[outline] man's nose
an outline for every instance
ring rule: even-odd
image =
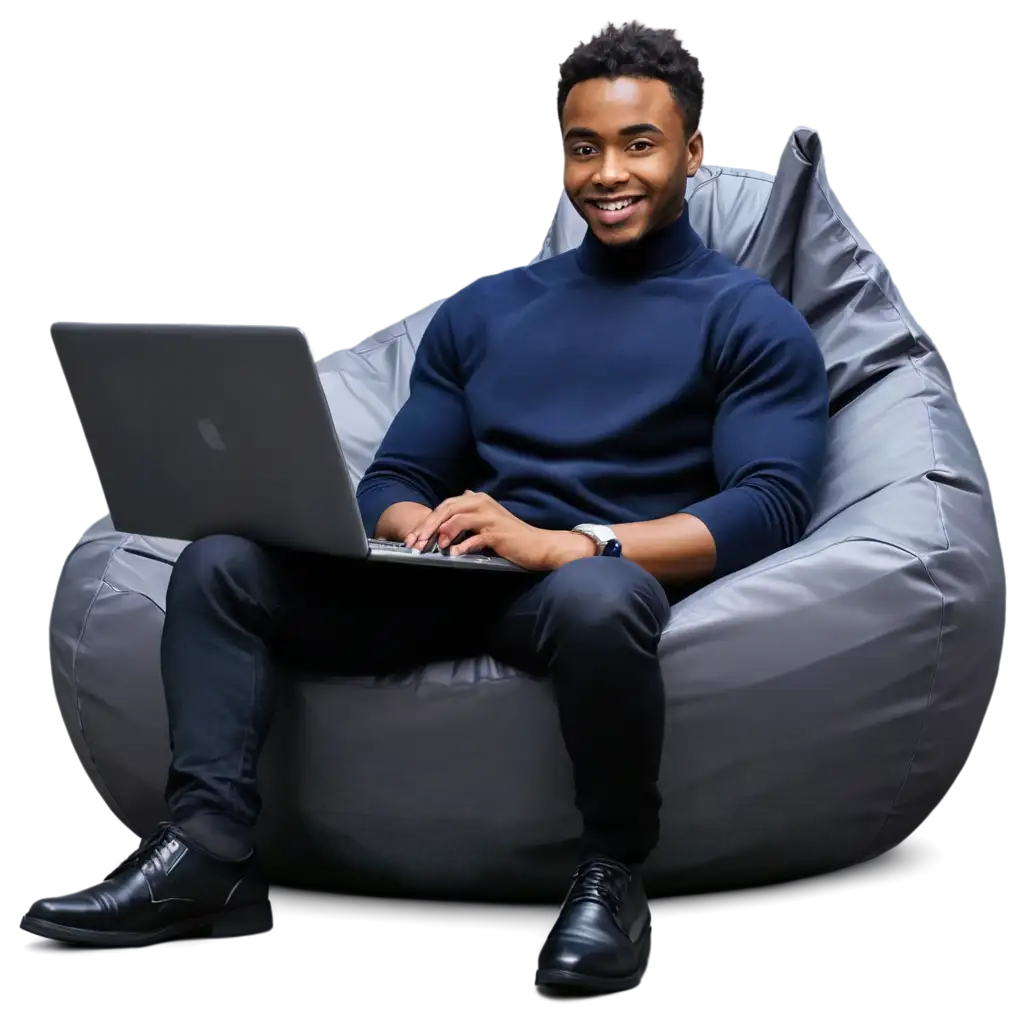
[[[628,173],[625,167],[625,161],[617,154],[606,153],[595,175],[595,181],[607,188],[628,179]]]

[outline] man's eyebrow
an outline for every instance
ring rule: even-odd
[[[652,133],[662,135],[662,131],[653,124],[649,123],[638,123],[621,128],[617,134],[621,137],[627,137],[640,134]],[[599,133],[592,129],[581,127],[572,127],[565,133],[563,141],[579,138],[587,139],[599,137]]]

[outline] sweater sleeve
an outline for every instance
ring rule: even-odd
[[[701,519],[712,535],[717,549],[716,578],[735,572],[799,540],[812,514],[826,449],[829,391],[823,356],[814,336],[801,314],[766,282],[756,282],[737,300],[731,321],[712,341],[709,356],[718,398],[712,436],[712,455],[720,493],[680,510]]]
[[[454,340],[449,299],[442,303],[427,325],[416,354],[410,376],[410,394],[386,432],[373,461],[359,483],[356,494],[366,535],[373,537],[380,517],[389,506],[400,501],[418,502],[433,508],[446,498],[465,489],[464,481],[475,450],[462,384],[459,360]]]

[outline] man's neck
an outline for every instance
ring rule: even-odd
[[[579,266],[586,273],[596,276],[635,278],[654,276],[690,262],[705,248],[699,236],[689,223],[688,206],[685,204],[679,216],[665,226],[649,231],[636,242],[617,246],[604,244],[589,227],[577,251]]]

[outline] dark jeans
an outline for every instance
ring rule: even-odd
[[[546,574],[495,573],[338,559],[262,547],[234,536],[212,536],[190,544],[181,554],[170,579],[161,656],[173,751],[166,798],[175,821],[199,815],[242,838],[249,835],[261,807],[256,784],[256,763],[270,725],[276,665],[290,663],[345,675],[380,675],[422,664],[486,653],[529,674],[551,677],[563,737],[574,768],[576,803],[584,821],[583,850],[641,863],[658,841],[661,799],[658,786],[664,726],[664,689],[656,650],[669,613],[669,598],[657,580],[634,562],[619,558],[586,557]]]

